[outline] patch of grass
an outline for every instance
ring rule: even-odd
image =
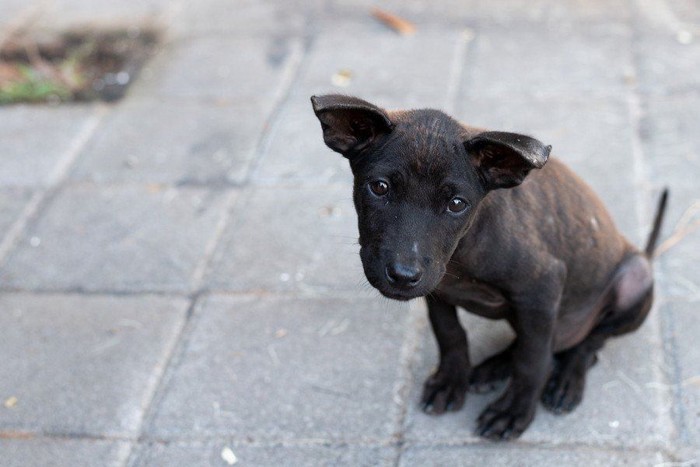
[[[16,79],[11,81],[0,83],[0,105],[4,105],[25,102],[32,103],[41,102],[64,101],[69,100],[72,95],[71,89],[59,83],[53,81],[45,77],[29,66],[24,64],[18,64],[17,67],[21,79]]]
[[[143,63],[153,50],[157,39],[154,31],[129,30],[125,31],[73,31],[51,37],[34,38],[25,36],[8,40],[0,49],[0,105],[24,102],[48,102],[83,101],[99,99],[107,101],[117,100],[123,96],[127,87],[134,79]]]

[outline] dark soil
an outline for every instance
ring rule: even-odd
[[[89,30],[71,31],[59,34],[36,36],[24,35],[6,40],[0,48],[0,105],[24,102],[61,102],[97,100],[114,101],[123,97],[127,88],[135,79],[141,67],[154,50],[158,39],[158,34],[152,30],[131,29],[127,30],[101,31]]]

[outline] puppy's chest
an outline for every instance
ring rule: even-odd
[[[443,300],[451,304],[464,308],[468,311],[490,319],[501,319],[506,318],[506,312],[508,309],[508,302],[506,298],[498,289],[485,283],[469,277],[454,277],[446,274],[434,292]]]

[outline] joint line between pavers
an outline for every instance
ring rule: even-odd
[[[156,415],[157,409],[164,396],[166,389],[173,377],[175,370],[179,365],[183,356],[188,343],[188,338],[190,335],[195,322],[194,316],[196,309],[205,293],[196,292],[192,295],[186,313],[184,321],[175,339],[170,352],[166,359],[159,376],[155,382],[149,395],[144,398],[143,411],[137,430],[137,441],[149,440],[143,436],[144,429],[152,422]]]
[[[454,49],[454,54],[450,70],[446,95],[443,107],[446,113],[453,114],[456,107],[456,102],[460,93],[460,86],[462,81],[464,69],[466,65],[466,57],[469,44],[473,41],[475,34],[473,30],[466,28],[458,34]]]
[[[191,277],[192,289],[201,294],[201,288],[204,277],[208,267],[213,257],[231,217],[238,198],[238,193],[230,192],[223,204],[222,212],[218,221],[214,229],[214,232],[206,246],[204,252]]]
[[[652,176],[645,154],[644,144],[641,137],[642,125],[642,111],[643,99],[648,99],[640,92],[638,78],[641,67],[638,52],[638,45],[639,33],[637,24],[632,24],[632,62],[634,78],[628,86],[627,102],[633,129],[632,138],[633,169],[635,184],[641,192],[636,195],[636,202],[638,222],[638,237],[644,242],[648,233],[648,222],[655,213],[649,211],[649,195],[652,190],[653,183]],[[656,319],[657,328],[656,333],[661,345],[662,355],[660,364],[655,366],[654,370],[658,379],[665,382],[671,389],[670,411],[662,413],[671,417],[671,425],[677,430],[677,436],[682,440],[687,439],[688,435],[685,418],[682,408],[682,388],[680,384],[680,364],[677,357],[677,348],[674,336],[674,320],[673,310],[664,306],[667,302],[663,296],[663,291],[656,287],[656,303],[652,310],[657,312],[651,314],[652,319]],[[662,274],[667,274],[662,264],[657,264],[656,268]],[[668,364],[669,370],[662,368],[661,364]],[[658,399],[663,399],[663,394],[659,391]]]
[[[420,314],[425,312],[421,304],[424,302],[415,300],[410,302],[409,307],[409,316],[405,335],[401,346],[399,360],[399,370],[396,382],[393,389],[393,398],[394,402],[397,406],[397,413],[394,422],[394,430],[392,437],[395,441],[397,449],[395,461],[395,465],[398,466],[400,462],[403,448],[409,400],[409,396],[411,392],[412,383],[414,379],[414,368],[421,335],[419,323]]]
[[[261,133],[254,150],[254,156],[245,175],[243,184],[247,184],[254,176],[259,169],[260,164],[269,150],[274,135],[281,122],[282,109],[289,99],[291,92],[303,69],[303,65],[308,59],[310,46],[313,41],[313,38],[304,38],[301,43],[295,42],[290,55],[289,62],[286,66],[281,78],[280,83],[277,87],[271,110],[268,116],[266,126]]]
[[[183,352],[183,348],[186,344],[186,337],[189,333],[193,319],[194,310],[200,300],[201,294],[196,293],[191,296],[190,301],[186,310],[182,326],[174,339],[169,353],[160,371],[156,371],[152,381],[143,398],[142,403],[143,410],[136,431],[136,437],[135,441],[142,441],[143,428],[148,424],[155,414],[155,410],[162,398],[164,389],[172,377],[173,368],[179,361],[175,361]],[[131,444],[127,455],[125,465],[131,465],[135,462],[138,451],[135,444]]]
[[[16,244],[29,223],[54,192],[58,190],[66,178],[70,169],[81,152],[94,133],[109,110],[108,106],[98,105],[96,111],[89,118],[64,154],[57,163],[53,171],[48,178],[47,185],[36,192],[27,204],[18,218],[12,225],[7,233],[0,243],[0,267],[9,253]]]

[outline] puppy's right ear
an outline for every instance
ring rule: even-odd
[[[313,109],[321,124],[325,143],[328,147],[349,159],[361,153],[381,136],[391,132],[393,125],[385,111],[380,108],[358,98],[340,95],[311,96]]]

